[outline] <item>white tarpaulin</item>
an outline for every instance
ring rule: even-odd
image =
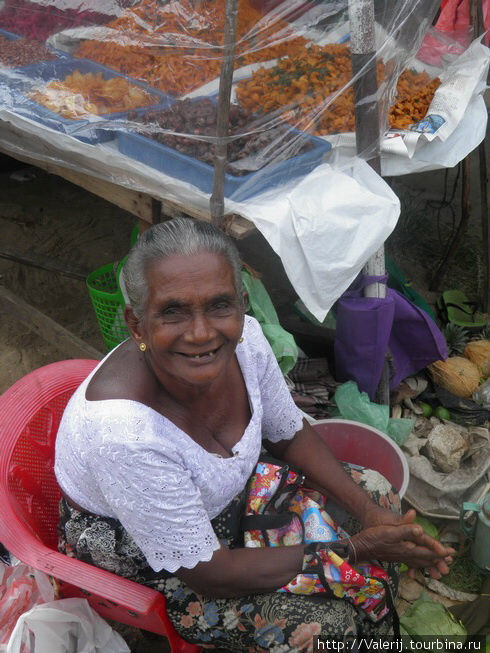
[[[389,187],[364,160],[356,159],[345,169],[337,170],[326,164],[320,166],[295,186],[289,189],[284,188],[281,194],[262,195],[244,205],[241,212],[255,224],[281,259],[291,283],[307,307],[318,320],[322,321],[333,304],[355,278],[369,257],[375,253],[394,229],[400,212],[399,200]]]

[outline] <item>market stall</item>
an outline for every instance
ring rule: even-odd
[[[383,173],[394,174],[437,163],[436,149],[461,157],[483,137],[486,119],[481,110],[483,82],[488,65],[488,49],[476,42],[461,55],[448,55],[438,68],[414,58],[431,24],[438,3],[432,0],[404,3],[377,0],[374,4],[376,50],[353,75],[348,2],[282,3],[239,0],[229,126],[224,184],[225,210],[231,232],[237,237],[257,226],[281,258],[293,286],[311,312],[320,319],[393,230],[399,213],[398,199],[366,163],[377,154],[378,134],[373,134],[356,153],[354,87],[367,68],[376,68],[378,84],[377,96],[366,102],[371,112],[376,111],[382,135]],[[75,2],[71,0],[6,0],[0,12],[0,130],[2,151],[59,174],[123,205],[150,222],[152,218],[151,198],[163,201],[170,214],[180,211],[210,220],[209,200],[213,187],[219,81],[224,45],[224,2]],[[452,139],[465,143],[456,154]],[[456,80],[458,103],[453,103]]]

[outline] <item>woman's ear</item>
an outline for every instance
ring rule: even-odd
[[[132,308],[130,305],[126,305],[124,311],[124,318],[129,329],[131,337],[139,344],[143,339],[141,328],[140,320],[136,317]]]

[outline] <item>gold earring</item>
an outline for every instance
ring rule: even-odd
[[[242,343],[244,340],[243,336],[242,338],[241,336],[238,340],[239,343]]]
[[[143,342],[142,341],[139,345],[139,349],[143,352],[145,352],[147,348],[147,345]]]

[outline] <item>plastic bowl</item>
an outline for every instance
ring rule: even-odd
[[[335,456],[339,460],[373,469],[382,474],[398,491],[401,499],[406,492],[409,480],[409,468],[405,457],[399,446],[384,433],[373,427],[355,421],[338,419],[327,419],[313,422],[312,426],[327,444]]]

